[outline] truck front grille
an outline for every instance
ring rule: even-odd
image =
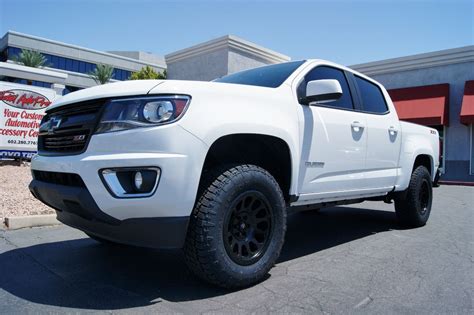
[[[104,103],[104,100],[84,103],[70,104],[52,111],[45,116],[42,121],[38,139],[38,155],[68,155],[79,154],[84,152],[100,117],[100,113]]]

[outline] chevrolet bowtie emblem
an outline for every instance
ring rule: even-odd
[[[48,134],[53,134],[56,129],[59,128],[59,127],[61,123],[61,118],[55,117],[51,117],[51,119],[49,121],[48,130]]]

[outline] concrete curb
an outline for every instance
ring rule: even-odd
[[[20,228],[32,227],[45,226],[62,224],[56,219],[55,213],[50,215],[40,215],[20,216],[6,217],[5,220],[6,229],[9,230],[22,229]]]

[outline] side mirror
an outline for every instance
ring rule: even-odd
[[[303,101],[307,104],[314,102],[323,102],[334,101],[338,99],[342,96],[342,89],[340,84],[338,80],[332,79],[323,79],[319,80],[314,80],[307,83],[306,91],[306,95]]]

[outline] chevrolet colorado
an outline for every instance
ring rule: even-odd
[[[29,188],[35,197],[57,210],[57,220],[83,231],[98,241],[156,248],[183,248],[188,266],[200,277],[214,284],[228,288],[247,286],[261,280],[275,263],[284,243],[287,211],[313,209],[368,200],[394,201],[397,218],[405,226],[418,227],[427,223],[432,203],[432,188],[437,183],[439,162],[439,138],[435,129],[399,121],[394,105],[383,86],[370,78],[345,67],[322,60],[305,60],[272,65],[232,74],[210,82],[159,80],[128,81],[103,85],[68,94],[51,105],[41,123],[38,142],[38,153],[32,160],[32,181]]]

